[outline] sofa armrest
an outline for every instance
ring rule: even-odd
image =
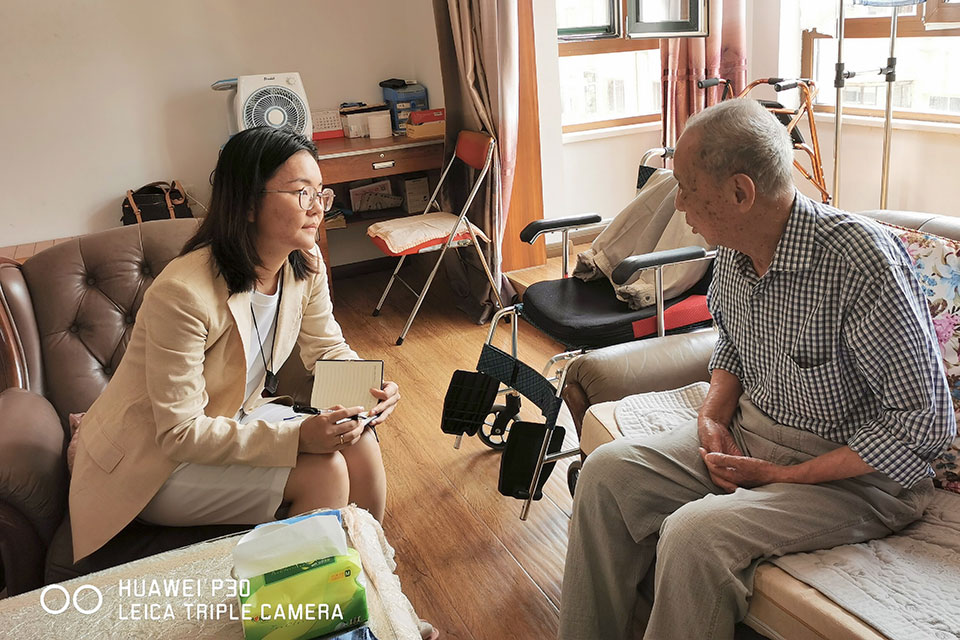
[[[64,515],[69,480],[65,460],[65,432],[56,411],[44,397],[26,390],[10,388],[0,392],[0,500],[20,511],[34,528],[45,546],[49,541]]]
[[[697,381],[709,381],[707,368],[717,337],[715,330],[699,331],[625,343],[591,351],[573,361],[570,365],[563,394],[579,432],[583,415],[591,405],[620,399],[628,395],[644,392],[675,389]]]

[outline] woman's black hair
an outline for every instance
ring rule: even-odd
[[[254,220],[258,217],[265,184],[285,162],[297,152],[306,151],[317,159],[317,150],[312,141],[289,130],[262,126],[244,130],[233,136],[222,148],[212,179],[212,193],[208,213],[195,235],[184,246],[181,255],[209,246],[220,275],[225,279],[230,295],[253,289],[257,279],[255,268],[263,266],[255,246],[255,223],[249,218],[252,211]],[[288,255],[296,280],[301,280],[316,271],[311,259],[298,249]]]

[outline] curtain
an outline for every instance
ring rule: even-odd
[[[490,171],[467,216],[491,238],[491,243],[484,246],[485,255],[505,305],[514,297],[514,291],[502,273],[501,247],[510,203],[516,162],[519,106],[518,9],[517,0],[433,0],[437,30],[446,113],[446,146],[448,158],[452,155],[458,132],[463,129],[482,130],[492,135],[497,141],[497,151]],[[496,300],[475,251],[465,248],[445,256],[444,269],[458,307],[478,323],[486,322],[496,310]],[[459,212],[473,183],[472,170],[448,176],[441,203],[446,211]]]
[[[705,78],[723,78],[729,81],[734,96],[746,86],[746,0],[709,0],[709,35],[705,38],[679,38],[661,39],[660,45],[662,76],[662,146],[674,147],[688,118],[701,110],[718,102],[722,94],[722,87],[699,89],[696,82]]]

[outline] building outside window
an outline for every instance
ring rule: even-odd
[[[925,30],[916,6],[901,8],[896,49],[897,67],[893,93],[893,105],[898,117],[951,120],[959,112],[951,106],[951,96],[960,99],[960,29]],[[837,59],[837,39],[822,34],[835,32],[836,4],[824,2],[807,2],[801,4],[801,28],[817,27],[817,33],[806,32],[803,55],[820,89],[816,104],[828,111],[835,107],[836,95],[833,84]],[[891,8],[868,7],[852,5],[845,9],[844,61],[846,69],[860,72],[885,66],[888,54]],[[886,82],[882,76],[875,72],[848,79],[843,93],[844,107],[862,108],[871,112],[866,115],[881,115],[886,106]]]
[[[619,126],[659,120],[661,98],[659,41],[655,39],[632,39],[626,36],[626,0],[556,0],[557,14],[562,122],[564,132]],[[662,9],[670,3],[659,0],[651,6],[651,11]]]

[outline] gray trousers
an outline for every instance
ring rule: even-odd
[[[611,640],[640,637],[659,640],[704,638],[733,639],[735,623],[746,615],[755,569],[762,560],[794,552],[809,551],[878,538],[897,531],[921,516],[934,492],[930,479],[908,490],[878,473],[815,485],[779,483],[725,493],[713,484],[698,453],[699,441],[695,420],[670,431],[642,440],[621,439],[598,448],[588,456],[577,485],[562,588],[559,639],[564,640]],[[808,432],[776,424],[743,396],[730,429],[744,454],[783,465],[796,464],[841,446]]]

